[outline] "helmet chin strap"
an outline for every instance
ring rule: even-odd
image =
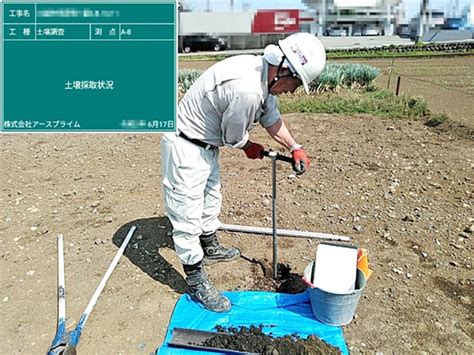
[[[287,57],[283,56],[281,61],[280,62],[278,66],[277,72],[275,76],[272,80],[268,86],[268,87],[269,92],[276,83],[282,76],[280,76],[280,73],[284,62],[286,58]]]
[[[286,77],[297,77],[298,79],[298,75],[295,73],[284,75],[280,75],[283,65],[286,59],[286,57],[287,56],[283,55],[281,60],[278,66],[276,75],[275,76],[272,80],[268,86],[268,88],[269,92],[279,79]]]

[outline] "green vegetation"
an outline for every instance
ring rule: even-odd
[[[430,127],[435,127],[441,124],[447,120],[449,118],[446,113],[442,113],[440,114],[433,114],[429,116],[425,122],[426,125]]]
[[[392,119],[424,120],[426,125],[433,126],[441,124],[448,118],[446,114],[431,114],[424,99],[420,97],[415,97],[404,94],[397,96],[391,92],[375,88],[372,84],[373,80],[379,75],[379,69],[367,65],[343,63],[339,64],[328,64],[318,80],[310,85],[311,95],[304,95],[301,90],[294,94],[288,94],[280,96],[280,113],[324,113],[349,115],[366,114]],[[199,70],[180,70],[178,77],[179,94],[182,95],[203,72]]]
[[[338,94],[328,93],[316,96],[288,95],[280,97],[280,111],[283,113],[292,113],[296,112],[311,113],[329,113],[353,115],[356,114],[369,114],[392,119],[417,119],[429,117],[429,112],[426,101],[422,98],[412,97],[407,95],[397,96],[390,92],[382,90],[374,91],[345,91]]]
[[[310,84],[310,90],[320,92],[334,90],[341,88],[369,87],[375,79],[379,76],[380,72],[377,68],[365,64],[343,63],[328,63],[325,67],[322,73],[315,81]]]
[[[188,69],[182,69],[178,71],[178,92],[181,93],[185,93],[191,86],[197,78],[201,75],[203,71],[202,70]]]
[[[313,92],[320,92],[333,90],[337,90],[341,88],[366,88],[370,87],[371,83],[377,78],[380,73],[379,69],[365,64],[341,63],[330,63],[325,66],[323,71],[316,81],[310,84],[310,90]],[[182,93],[186,92],[195,80],[202,74],[203,70],[189,69],[184,69],[179,71],[178,76],[178,82],[179,92]]]

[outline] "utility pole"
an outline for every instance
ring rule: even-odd
[[[429,0],[421,0],[420,12],[419,27],[418,33],[416,39],[416,45],[420,42],[423,35],[425,24],[425,22],[426,12],[429,6]]]
[[[325,31],[326,17],[327,13],[326,6],[326,0],[322,0],[319,9],[319,20],[318,18],[319,26],[318,36],[323,36]]]

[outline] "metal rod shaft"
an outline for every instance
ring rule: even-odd
[[[278,249],[277,228],[277,210],[276,201],[277,197],[276,174],[276,170],[277,166],[276,165],[277,156],[273,151],[270,155],[272,159],[272,225],[273,247],[273,278],[276,279],[278,278]]]

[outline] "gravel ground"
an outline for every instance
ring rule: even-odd
[[[351,236],[354,244],[367,249],[374,273],[365,290],[354,321],[343,329],[351,352],[374,351],[405,353],[416,351],[473,353],[473,285],[472,260],[474,143],[448,130],[429,128],[417,122],[390,121],[368,116],[351,117],[328,115],[292,114],[283,118],[312,158],[311,171],[300,177],[294,177],[286,164],[278,164],[278,223],[281,228],[315,231]],[[12,135],[0,135],[1,158],[0,243],[1,247],[0,268],[2,323],[0,353],[41,353],[47,349],[54,335],[56,314],[56,234],[63,233],[65,237],[66,281],[69,327],[75,324],[131,224],[137,224],[139,228],[126,253],[110,280],[85,329],[78,350],[84,353],[116,354],[151,353],[162,343],[176,299],[186,290],[181,268],[172,248],[169,224],[164,214],[160,181],[159,135]],[[222,217],[224,223],[271,227],[271,165],[269,160],[249,161],[241,151],[222,149],[221,158],[224,203]],[[208,270],[218,288],[228,290],[269,289],[261,269],[246,259],[272,257],[271,237],[222,233],[222,243],[239,246],[246,258],[226,265],[217,264]],[[291,238],[281,238],[279,245],[280,262],[289,265],[299,276],[315,254],[317,242]],[[271,148],[278,148],[261,129],[256,129],[251,138]]]

